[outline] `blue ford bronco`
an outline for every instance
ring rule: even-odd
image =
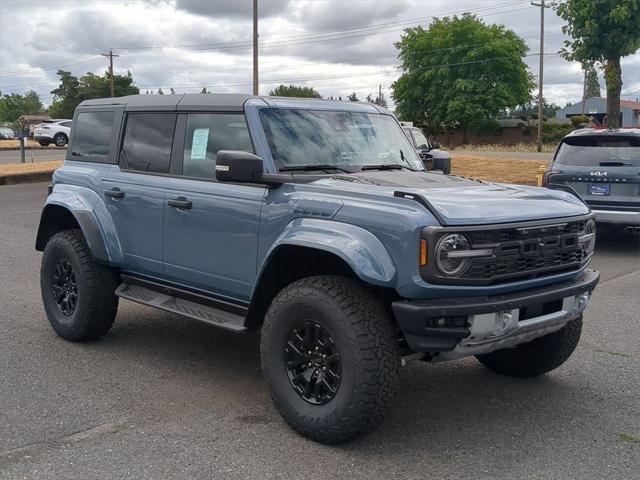
[[[232,95],[144,95],[85,101],[76,109],[66,162],[56,172],[42,213],[35,247],[42,255],[41,286],[45,311],[56,334],[70,341],[94,340],[107,332],[115,321],[119,298],[133,301],[236,332],[261,331],[261,366],[272,400],[285,421],[299,433],[321,442],[336,443],[349,440],[378,424],[391,404],[398,385],[400,367],[408,360],[439,362],[473,356],[492,371],[513,377],[532,377],[551,371],[567,360],[579,341],[583,312],[600,275],[587,267],[595,247],[595,221],[588,207],[571,192],[522,186],[493,184],[428,172],[393,114],[373,104]]]

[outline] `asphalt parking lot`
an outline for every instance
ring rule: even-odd
[[[98,342],[71,344],[53,335],[41,306],[38,277],[40,256],[33,248],[41,205],[46,195],[46,183],[0,187],[0,242],[2,257],[0,276],[0,479],[161,479],[184,478],[390,479],[459,478],[560,479],[592,478],[627,479],[640,478],[640,360],[640,237],[613,231],[600,231],[594,267],[602,271],[602,280],[587,311],[581,344],[571,359],[554,373],[534,380],[515,380],[494,375],[472,359],[436,365],[414,362],[403,368],[401,390],[389,419],[372,434],[346,445],[331,447],[316,444],[293,433],[275,412],[260,373],[257,337],[236,335],[123,301],[113,330]]]
[[[66,148],[50,147],[46,149],[28,149],[25,153],[25,159],[26,163],[46,161],[64,160],[66,153]],[[0,150],[0,165],[4,164],[21,163],[21,155],[19,150]]]

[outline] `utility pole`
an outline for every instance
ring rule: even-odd
[[[379,106],[382,106],[382,95],[381,84],[379,84],[379,91],[378,102]]]
[[[258,0],[253,0],[253,95],[259,95],[258,65]]]
[[[110,96],[113,97],[115,96],[114,83],[113,63],[113,59],[114,57],[118,57],[120,55],[112,53],[114,52],[110,49],[108,53],[104,53],[100,55],[107,57],[108,59],[109,57],[109,67],[110,89]]]
[[[544,12],[545,8],[549,8],[549,5],[545,5],[545,0],[540,0],[541,3],[531,2],[532,5],[540,7],[540,36],[539,69],[539,83],[538,104],[539,102],[538,111],[538,128],[537,151],[541,153],[542,147],[542,135],[543,113],[543,79],[544,57]]]
[[[583,86],[582,107],[582,114],[583,118],[585,116],[586,100],[586,96],[587,76],[587,69],[588,68],[584,67],[584,75]]]

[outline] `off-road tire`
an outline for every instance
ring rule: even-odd
[[[68,142],[68,138],[65,134],[61,133],[59,133],[55,135],[53,140],[54,144],[58,147],[64,147]]]
[[[400,357],[396,333],[390,314],[380,299],[355,280],[336,276],[315,276],[296,281],[281,291],[272,302],[266,315],[261,334],[261,360],[263,373],[275,406],[285,421],[297,432],[316,441],[329,444],[345,442],[368,431],[380,423],[387,412],[398,387]],[[342,378],[333,398],[323,405],[311,405],[294,390],[286,370],[284,350],[288,332],[302,320],[308,319],[328,329],[334,339],[341,363]]]
[[[41,266],[41,290],[44,307],[50,324],[59,336],[70,341],[86,341],[95,339],[106,333],[111,327],[117,314],[118,298],[114,293],[119,283],[119,276],[116,270],[95,262],[81,231],[76,229],[62,231],[52,236],[47,243],[43,254]],[[60,261],[67,262],[71,266],[77,288],[77,299],[75,307],[71,314],[64,315],[57,303],[53,289],[55,284],[54,273],[56,266]]]
[[[582,326],[582,316],[567,323],[563,328],[555,332],[538,338],[510,349],[499,350],[486,354],[476,356],[480,362],[494,372],[510,377],[521,378],[529,378],[539,376],[555,369],[564,363],[571,355],[579,342]]]

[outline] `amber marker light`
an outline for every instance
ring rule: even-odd
[[[422,239],[421,238],[420,247],[420,266],[422,266],[426,265],[428,261],[427,250],[427,244],[426,240]]]

